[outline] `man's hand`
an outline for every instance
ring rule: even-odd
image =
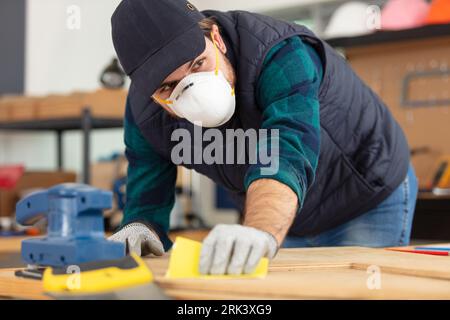
[[[122,229],[108,238],[108,240],[113,241],[125,243],[126,247],[127,253],[133,252],[140,256],[145,256],[151,254],[158,256],[164,255],[164,250],[163,245],[157,235],[145,225],[141,223],[131,223],[122,228]]]
[[[215,275],[228,274],[238,275],[243,273],[247,274],[253,272],[262,257],[267,257],[271,260],[275,255],[278,248],[277,241],[270,233],[253,228],[239,225],[217,225],[206,238],[203,243],[200,261],[200,272],[203,274],[213,274]]]
[[[287,186],[275,180],[269,179],[260,179],[252,183],[247,192],[246,200],[245,217],[243,225],[219,225],[214,228],[204,241],[200,259],[200,272],[204,274],[232,274],[251,273],[257,265],[260,259],[265,256],[272,259],[283,241],[292,223],[298,208],[298,199],[295,193]]]

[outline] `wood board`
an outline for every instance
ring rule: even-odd
[[[44,294],[41,281],[34,280],[21,278],[15,276],[14,273],[16,269],[0,269],[0,298],[5,299],[25,299],[42,300],[46,300],[50,298]]]
[[[202,280],[196,279],[172,280],[165,277],[169,256],[159,259],[147,259],[147,263],[154,273],[158,284],[170,295],[179,299],[202,299],[206,296],[210,299],[365,299],[450,299],[450,258],[390,251],[383,249],[375,249],[352,247],[337,248],[282,249],[270,265],[268,278],[261,280],[256,279],[244,280]],[[377,290],[370,290],[366,284],[370,275],[367,271],[369,266],[379,266],[381,273],[381,288]]]
[[[375,265],[379,266],[381,270],[388,273],[421,277],[450,280],[450,258],[446,257],[398,252],[383,249],[379,249],[356,247],[335,247],[331,248],[305,248],[299,249],[281,250],[275,259],[272,261],[270,271],[281,270],[304,270],[310,268],[315,269],[321,267],[343,267],[360,270],[367,270],[368,266]]]
[[[269,274],[266,279],[228,280],[173,280],[165,278],[170,255],[166,254],[162,258],[152,257],[145,259],[155,276],[155,280],[170,297],[177,299],[450,299],[450,257],[445,257],[414,254],[377,249],[353,247],[281,249],[269,268]],[[13,269],[2,269],[0,273],[0,296],[30,299],[46,299],[39,281],[16,278]],[[367,282],[370,275],[367,271],[367,267],[372,265],[380,266],[381,274],[381,288],[373,290],[368,289]],[[9,244],[2,248],[14,246],[14,240],[9,240]]]

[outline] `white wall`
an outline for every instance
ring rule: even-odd
[[[53,93],[66,93],[79,90],[86,91],[96,90],[99,86],[98,79],[102,70],[115,54],[112,44],[110,26],[110,17],[120,0],[27,0],[26,50],[26,94],[33,95],[45,95]],[[0,163],[24,163],[29,169],[52,169],[56,166],[55,137],[50,133],[13,133],[15,134],[0,134]],[[122,130],[107,130],[94,133],[92,139],[92,159],[124,148],[122,141]],[[67,169],[80,171],[81,166],[81,135],[77,132],[68,132],[64,138],[64,158]],[[69,16],[66,9],[71,5],[77,5],[80,9],[80,30],[70,30],[67,26],[67,20]]]
[[[114,50],[111,39],[110,20],[113,11],[120,1],[116,0],[28,0],[27,7],[27,19],[26,88],[27,94],[45,94],[49,92],[69,92],[75,90],[91,90],[99,87],[98,78],[102,69],[114,54]],[[78,6],[80,10],[80,29],[72,29],[67,28],[67,21],[73,16],[66,11],[72,5]]]

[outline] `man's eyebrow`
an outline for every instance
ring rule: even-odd
[[[165,86],[170,86],[175,84],[179,82],[179,80],[173,80],[175,81],[170,81],[162,83],[159,88],[160,89],[164,87]],[[198,56],[197,58],[190,61],[188,67],[189,71],[190,70],[192,66],[199,58]]]

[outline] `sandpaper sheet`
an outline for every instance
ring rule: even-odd
[[[202,244],[199,242],[181,237],[177,237],[172,250],[168,270],[165,277],[172,279],[191,279],[195,278],[204,279],[234,279],[265,278],[267,274],[269,262],[267,258],[262,258],[254,272],[250,274],[240,275],[202,275],[199,271],[199,265],[201,249]]]

